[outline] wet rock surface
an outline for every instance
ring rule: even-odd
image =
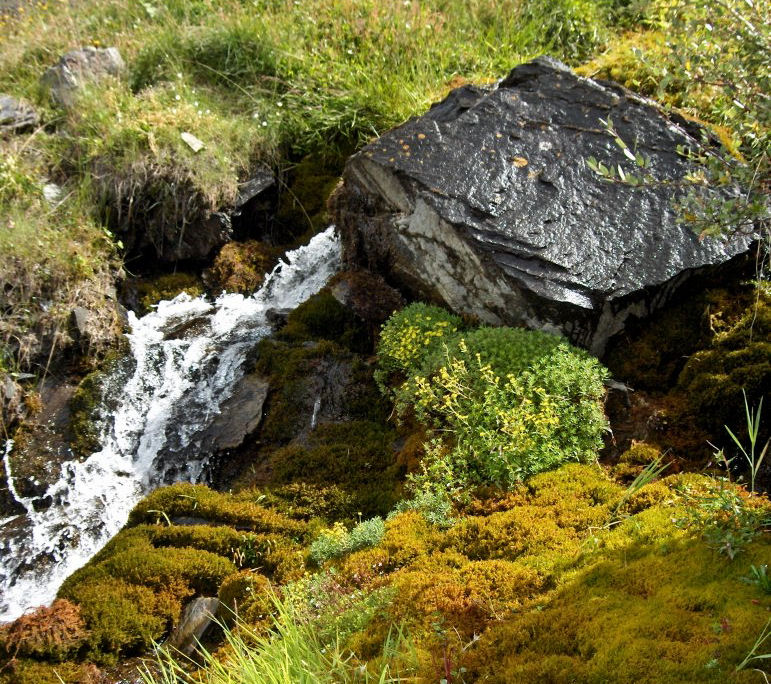
[[[218,416],[208,428],[202,442],[202,447],[208,451],[213,452],[236,448],[242,444],[245,438],[257,428],[262,419],[264,405],[268,395],[269,384],[262,376],[251,374],[243,377],[237,384],[231,397],[223,403]]]
[[[348,160],[342,187],[331,200],[332,215],[343,237],[348,265],[363,265],[384,274],[387,280],[415,296],[439,302],[491,324],[523,325],[560,332],[600,354],[609,338],[620,330],[630,312],[640,317],[663,304],[684,279],[695,273],[709,273],[747,251],[752,240],[747,235],[728,240],[699,238],[678,222],[673,205],[675,190],[670,184],[639,188],[601,181],[585,163],[590,156],[631,169],[627,160],[599,120],[611,118],[620,136],[650,161],[650,174],[661,180],[681,179],[692,167],[676,150],[677,145],[693,146],[702,129],[681,119],[669,119],[650,102],[615,84],[582,78],[551,58],[542,58],[515,68],[497,87],[463,86],[425,113],[388,133]]]

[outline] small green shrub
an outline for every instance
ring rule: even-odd
[[[378,367],[375,373],[375,380],[383,391],[392,383],[394,378],[404,380],[419,371],[422,364],[429,354],[440,349],[442,342],[462,327],[462,320],[441,308],[420,303],[414,303],[391,316],[383,326],[378,347]]]
[[[441,528],[448,528],[454,523],[452,502],[447,492],[441,491],[428,487],[415,487],[412,496],[397,503],[389,517],[410,510],[419,512],[427,522]]]
[[[330,529],[323,531],[311,545],[309,551],[309,557],[315,564],[320,565],[326,561],[335,558],[366,548],[373,547],[379,543],[385,534],[385,523],[381,518],[376,517],[359,523],[349,533],[344,526],[338,523]]]
[[[554,468],[567,461],[581,462],[593,459],[601,444],[606,422],[600,401],[604,394],[603,382],[605,371],[596,360],[563,344],[518,375],[510,374],[502,379],[478,358],[470,358],[464,346],[460,345],[458,357],[452,358],[431,378],[419,377],[415,379],[415,412],[418,419],[438,430],[446,440],[434,440],[428,445],[423,474],[416,477],[415,481],[441,479],[455,492],[470,484],[494,484],[508,488],[536,473]]]

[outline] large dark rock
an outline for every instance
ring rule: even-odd
[[[650,173],[660,179],[680,179],[689,169],[689,162],[675,151],[678,145],[693,146],[702,129],[681,119],[667,118],[654,104],[615,84],[580,78],[562,64],[546,57],[516,68],[496,87],[463,86],[425,113],[386,134],[348,160],[343,185],[329,203],[343,237],[348,265],[363,265],[384,274],[389,281],[416,296],[439,302],[491,324],[525,325],[559,332],[600,354],[608,338],[620,330],[630,312],[642,317],[663,303],[689,274],[705,273],[747,251],[751,237],[700,240],[689,228],[679,224],[673,207],[675,187],[667,184],[639,189],[599,179],[585,164],[590,156],[631,167],[599,121],[610,116],[621,137],[651,161]]]

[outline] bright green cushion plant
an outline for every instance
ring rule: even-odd
[[[607,372],[595,358],[554,335],[521,329],[484,327],[466,332],[459,331],[460,321],[438,308],[416,303],[399,312],[384,325],[379,348],[380,378],[404,378],[392,392],[401,416],[412,410],[417,421],[431,430],[420,472],[412,478],[415,489],[459,494],[470,486],[492,484],[506,489],[536,473],[555,468],[566,462],[584,462],[594,459],[607,423],[601,406]]]

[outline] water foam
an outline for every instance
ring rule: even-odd
[[[339,267],[341,246],[332,226],[299,249],[289,252],[254,295],[223,294],[213,303],[184,295],[160,303],[155,311],[139,319],[130,313],[130,344],[134,370],[118,372],[105,384],[117,405],[101,434],[101,449],[83,461],[71,460],[63,463],[59,480],[50,486],[43,498],[52,502],[45,510],[35,510],[36,500],[23,498],[15,489],[11,466],[11,442],[6,443],[3,458],[11,492],[27,513],[0,520],[0,621],[13,620],[31,607],[51,603],[63,579],[82,566],[120,530],[134,504],[153,487],[175,481],[198,481],[210,455],[200,451],[197,440],[216,416],[243,372],[245,355],[269,330],[265,316],[268,309],[292,309],[319,290]]]

